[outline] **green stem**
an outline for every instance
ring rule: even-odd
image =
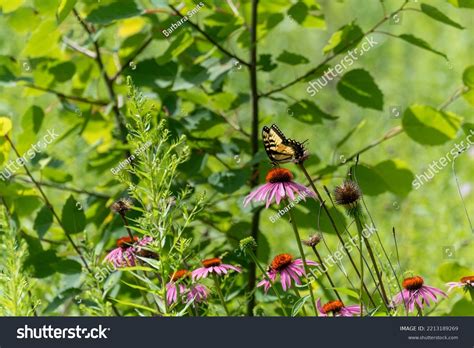
[[[315,316],[318,316],[315,299],[311,283],[309,279],[309,270],[306,262],[306,258],[303,249],[300,236],[298,230],[294,217],[292,213],[291,208],[288,212],[295,236],[303,264],[305,273],[305,277],[307,282],[312,304],[314,310]]]
[[[373,265],[374,267],[375,273],[378,280],[379,286],[376,288],[380,290],[379,291],[383,300],[385,306],[388,313],[390,312],[389,303],[389,301],[386,293],[381,274],[378,267],[373,251],[369,242],[367,238],[362,237],[362,240],[364,240],[366,246]],[[355,217],[356,224],[360,234],[362,234],[363,227],[361,222],[360,217],[357,213]],[[362,249],[361,251],[361,256],[362,254]]]
[[[360,263],[361,274],[360,291],[359,295],[360,297],[360,315],[362,318],[363,314],[363,304],[362,306],[363,300],[363,286],[364,282],[363,281],[364,277],[363,256],[363,250],[362,237],[363,239],[362,230],[363,230],[359,220],[357,216],[356,217],[356,221],[358,233],[359,243]]]
[[[329,267],[326,272],[324,272],[337,298],[342,302],[342,300],[338,292],[335,288],[336,287],[329,274]],[[321,266],[323,266],[323,261],[320,255],[315,246],[312,246],[312,249],[316,256]]]
[[[272,289],[278,298],[281,304],[281,307],[283,311],[286,316],[290,316],[289,315],[285,307],[283,300],[279,291],[272,280],[269,277],[267,273],[258,261],[256,256],[254,252],[252,250],[248,250],[248,253],[258,268],[259,268],[266,280],[270,282],[271,286]]]
[[[227,316],[230,316],[230,313],[226,305],[226,303],[223,294],[221,290],[221,285],[219,277],[215,274],[213,274],[213,278],[215,283],[215,287],[219,298],[221,302],[221,304],[225,311]]]
[[[352,257],[332,216],[329,210],[323,200],[312,179],[303,164],[303,163],[297,164],[303,172],[305,176],[309,182],[311,187],[315,193],[318,201],[322,207],[326,214],[345,252],[359,279],[361,279],[361,275]],[[368,295],[370,301],[375,307],[375,302],[371,296],[364,282],[363,286],[365,291]]]

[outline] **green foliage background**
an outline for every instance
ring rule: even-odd
[[[188,23],[182,25],[167,38],[160,32],[178,20],[165,0],[0,0],[0,115],[11,118],[14,126],[10,136],[21,154],[53,128],[61,137],[27,164],[58,211],[75,221],[74,239],[92,241],[97,255],[104,255],[125,232],[118,218],[108,211],[113,200],[126,194],[127,187],[115,179],[110,170],[123,160],[127,149],[116,118],[127,121],[127,75],[149,100],[154,119],[165,119],[173,136],[186,135],[192,157],[179,167],[179,185],[191,184],[196,193],[206,192],[208,203],[188,232],[200,246],[196,259],[225,254],[228,261],[241,264],[245,270],[249,261],[237,252],[238,240],[251,234],[252,208],[242,208],[242,200],[248,192],[254,163],[260,163],[259,184],[270,167],[260,140],[257,154],[253,154],[250,141],[252,114],[250,81],[247,67],[216,48],[215,43],[248,63],[250,52],[251,1],[210,1],[191,19],[214,43]],[[437,0],[421,2],[410,1],[397,19],[389,18],[372,35],[379,44],[357,60],[340,80],[350,87],[353,83],[363,90],[341,91],[343,85],[333,81],[313,98],[306,93],[306,81],[259,99],[259,128],[276,122],[289,138],[306,140],[311,155],[306,165],[310,173],[331,190],[342,181],[354,161],[351,156],[389,134],[394,135],[360,155],[358,174],[368,209],[393,260],[397,259],[391,229],[396,228],[402,271],[410,270],[423,276],[427,284],[443,288],[445,283],[473,271],[473,236],[450,164],[417,191],[412,188],[413,177],[425,171],[431,162],[445,155],[472,130],[474,99],[472,69],[474,22],[472,1]],[[317,1],[260,0],[258,10],[258,91],[263,94],[299,78],[357,36],[367,31],[387,14],[402,6],[403,1],[321,0]],[[43,301],[44,314],[75,314],[79,309],[60,302],[55,307],[45,308],[62,292],[65,301],[74,297],[81,283],[81,265],[25,173],[20,171],[6,183],[0,180],[0,194],[18,226],[19,235],[29,244],[25,266],[37,280],[34,294]],[[273,224],[268,219],[276,210],[269,209],[261,212],[258,257],[265,265],[277,253],[290,252],[297,255],[289,222],[284,218]],[[318,230],[317,203],[307,201],[295,209],[304,238]],[[439,315],[473,315],[474,309],[461,292],[456,292],[434,311]],[[456,170],[462,190],[471,191],[474,154],[472,149],[456,159]],[[16,156],[3,138],[0,144],[0,163],[3,167]],[[323,215],[318,223],[333,248],[338,244]],[[468,215],[474,210],[473,192],[467,192],[464,199]],[[244,272],[236,286],[242,295],[248,274]],[[294,172],[296,181],[308,184],[296,167],[286,166]],[[135,296],[117,285],[113,296]],[[197,6],[191,1],[184,1],[183,14]],[[362,108],[357,95],[373,96]],[[345,55],[343,51],[327,64],[335,64]],[[351,222],[341,212],[338,216],[341,224]],[[334,270],[336,282],[344,284],[345,279]],[[369,88],[371,77],[381,95]],[[390,113],[394,106],[400,111],[399,118]],[[332,35],[346,25],[343,36]],[[79,13],[83,24],[72,12],[73,8]],[[258,291],[257,302],[265,301]],[[455,251],[449,258],[446,248]],[[78,216],[76,206],[84,207]],[[442,106],[445,113],[435,111]],[[89,35],[82,24],[91,30]]]

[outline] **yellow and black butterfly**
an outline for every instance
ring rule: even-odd
[[[281,163],[293,162],[298,163],[305,155],[306,151],[304,147],[304,143],[301,143],[292,139],[286,138],[282,131],[273,123],[270,127],[264,126],[262,130],[262,136],[265,150],[273,165],[277,165]]]

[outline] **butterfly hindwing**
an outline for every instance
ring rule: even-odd
[[[266,153],[274,165],[275,164],[284,163],[289,162],[300,159],[304,154],[304,145],[292,139],[286,138],[282,131],[274,124],[270,127],[264,126],[262,130],[262,136]]]

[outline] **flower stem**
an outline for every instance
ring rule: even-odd
[[[329,274],[329,267],[326,272],[324,272],[334,292],[338,299],[342,302],[342,300],[337,290],[335,290],[335,285],[331,278]],[[315,246],[312,246],[312,249],[316,256],[320,264],[323,265],[323,261],[320,255]]]
[[[358,232],[359,244],[360,262],[361,280],[359,293],[360,299],[360,315],[362,318],[363,314],[363,304],[362,306],[363,298],[363,286],[364,282],[363,281],[364,277],[363,256],[363,246],[362,237],[363,239],[362,230],[362,226],[359,219],[357,215],[356,214],[355,220],[356,218],[356,223]]]
[[[215,274],[213,274],[213,278],[215,283],[215,287],[219,298],[221,302],[221,304],[225,311],[227,316],[230,316],[230,313],[226,305],[226,303],[221,289],[221,285],[219,277]]]
[[[386,308],[388,312],[390,312],[389,305],[389,301],[385,289],[381,275],[376,261],[374,255],[372,248],[367,238],[362,237],[362,229],[363,231],[362,223],[358,214],[354,216],[361,240],[360,242],[361,244],[363,239],[367,248],[370,257],[373,264],[374,268],[379,284],[378,288]],[[362,247],[360,251],[362,256]]]
[[[336,234],[344,249],[344,250],[348,257],[350,262],[352,265],[359,279],[361,279],[361,275],[348,249],[334,220],[322,198],[313,181],[311,177],[302,163],[298,164],[298,165],[303,172],[305,176],[309,182],[311,187],[317,196],[317,199],[323,208]],[[368,295],[370,301],[375,307],[375,303],[368,290],[364,282],[363,286],[365,291]]]
[[[119,214],[123,222],[128,234],[131,239],[130,244],[133,245],[134,243],[134,237],[130,229],[127,221],[125,217],[125,213],[121,213]]]
[[[290,219],[291,225],[292,225],[295,236],[303,264],[305,272],[305,277],[308,284],[308,288],[310,293],[312,304],[314,310],[315,316],[318,316],[315,299],[313,292],[313,291],[309,277],[309,270],[306,261],[305,255],[303,249],[301,240],[295,220],[292,212],[290,208],[288,212]]]
[[[259,268],[266,280],[270,282],[271,286],[271,287],[278,298],[281,304],[281,307],[283,311],[286,316],[290,316],[289,315],[285,307],[283,300],[279,291],[272,280],[269,277],[267,273],[258,261],[258,260],[253,250],[247,250],[248,254],[252,259],[258,268]]]

